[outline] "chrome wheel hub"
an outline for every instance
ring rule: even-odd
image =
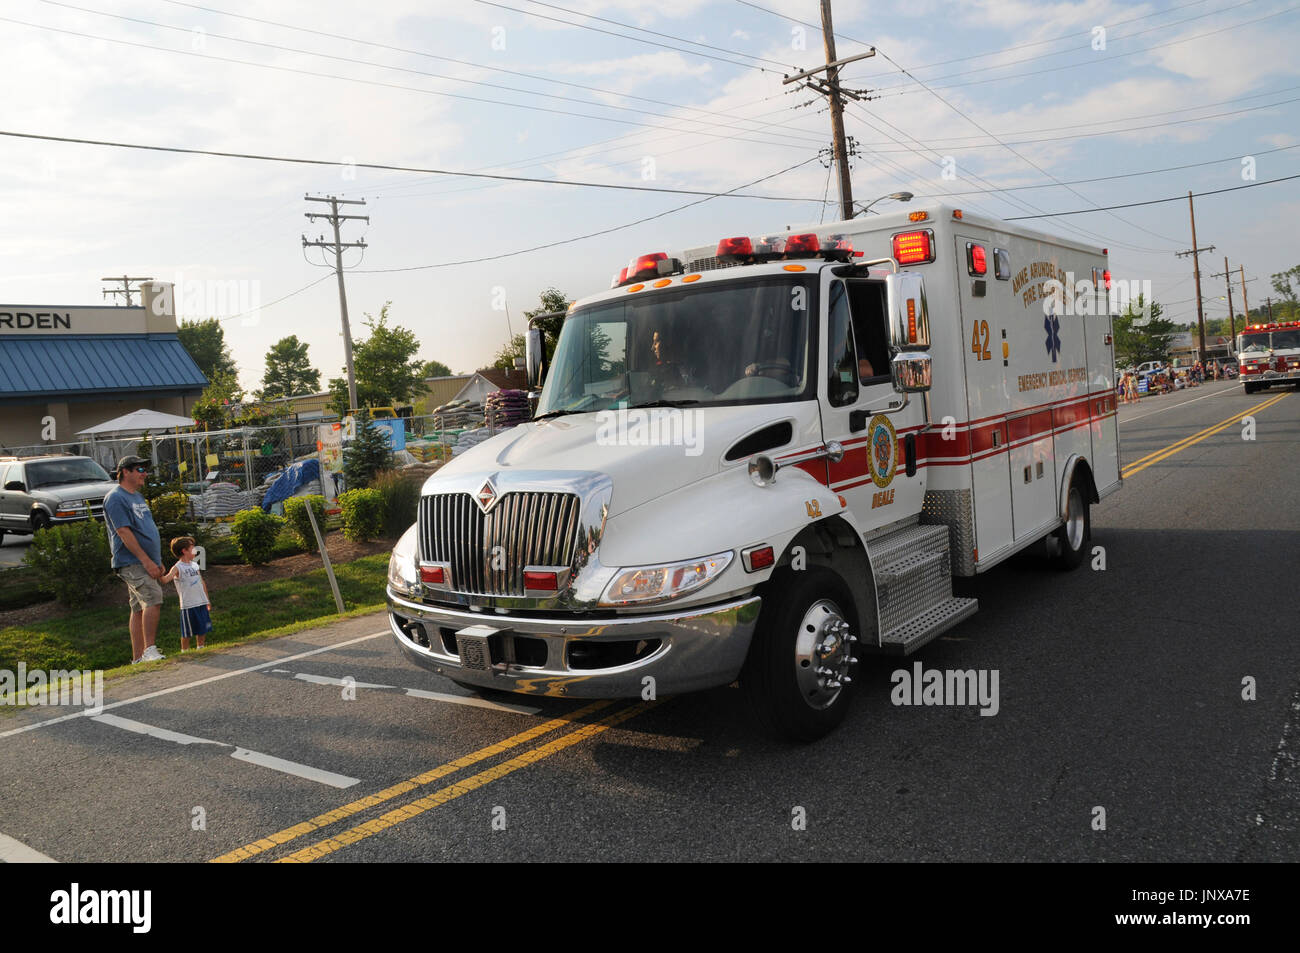
[[[1066,533],[1071,551],[1078,551],[1083,544],[1085,524],[1082,498],[1077,491],[1069,494],[1066,524]]]
[[[833,703],[845,686],[851,683],[850,667],[858,661],[852,655],[852,648],[857,639],[850,631],[850,627],[839,607],[831,600],[821,599],[810,605],[800,624],[796,642],[796,680],[801,696],[810,707],[824,709]]]

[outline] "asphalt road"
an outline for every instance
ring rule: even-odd
[[[926,860],[1207,861],[1300,860],[1300,650],[1294,606],[1300,550],[1300,395],[1281,390],[1245,397],[1237,385],[1222,382],[1120,409],[1125,487],[1093,510],[1093,544],[1104,549],[1105,568],[1058,573],[1026,553],[968,584],[982,605],[978,614],[912,658],[869,661],[848,721],[831,737],[805,747],[771,743],[752,730],[735,689],[725,688],[657,703],[542,701],[508,695],[502,708],[402,662],[379,615],[215,654],[109,683],[109,706],[97,721],[57,709],[0,715],[0,859],[43,855],[58,861],[277,860]],[[982,718],[977,708],[894,706],[889,674],[918,660],[927,668],[997,670],[1001,697],[997,716]],[[1253,407],[1253,440],[1234,418]],[[1245,679],[1254,679],[1256,697],[1242,699]]]

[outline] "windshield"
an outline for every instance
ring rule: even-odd
[[[713,405],[797,400],[814,396],[815,380],[809,372],[810,314],[817,314],[815,275],[787,275],[707,284],[678,291],[628,296],[577,310],[566,320],[538,409],[538,416],[559,412],[583,412],[660,403]]]
[[[1238,352],[1255,351],[1267,351],[1270,347],[1270,336],[1268,332],[1257,332],[1255,333],[1244,333],[1238,335]]]
[[[103,481],[111,482],[110,477],[98,463],[86,458],[70,458],[72,459],[43,461],[28,463],[26,467],[28,489],[59,484]]]
[[[1275,350],[1300,348],[1300,329],[1287,329],[1272,332],[1272,346]]]

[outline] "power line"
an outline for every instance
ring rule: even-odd
[[[136,48],[241,65],[262,69],[411,92],[448,98],[595,120],[656,129],[666,128],[657,124],[559,109],[532,104],[519,103],[375,80],[371,80],[285,66],[262,63],[188,50],[177,50],[121,39],[67,29],[0,16],[0,22],[7,22],[32,28]],[[725,139],[736,139],[786,147],[805,148],[808,143],[788,142],[775,142],[771,140],[747,140],[740,136],[702,133]]]
[[[1190,42],[1294,12],[1298,7],[1292,6],[1283,10],[1214,30],[1175,40],[1105,57],[1095,57],[1088,60],[1042,69],[959,83],[953,83],[938,87],[942,89],[953,89],[1002,81],[1020,79],[1043,74],[1081,67],[1109,63],[1116,60]],[[921,91],[902,88],[905,84],[894,87],[888,87],[882,92],[883,96],[909,95]]]
[[[387,64],[361,59],[216,33],[208,33],[212,38],[283,52],[291,53],[453,82],[461,83],[588,106],[706,125],[712,128],[720,125],[755,133],[768,131],[737,126],[734,122],[713,122],[685,117],[675,117],[665,113],[635,107],[596,102],[586,99],[525,89],[518,87]],[[193,34],[192,28],[173,25],[147,19],[100,11],[57,0],[37,0],[44,4],[90,14],[187,34]],[[592,87],[581,87],[598,93],[618,95],[612,91]],[[733,118],[714,111],[698,110],[713,116]],[[812,141],[807,135],[790,137]],[[673,104],[665,102],[661,104],[676,108]],[[782,130],[786,134],[792,131],[787,128]],[[334,77],[340,79],[352,79],[347,77]]]
[[[322,282],[336,276],[332,272],[326,274],[302,287],[255,309],[240,313],[219,318],[218,321],[224,321],[250,314],[255,310],[259,311],[265,309],[297,295]]]
[[[1004,219],[1008,221],[1037,218],[1064,216],[1165,203],[1184,200],[1186,196],[1178,196],[1102,207],[1015,217]],[[1300,174],[1296,174],[1279,178],[1254,182],[1243,185],[1197,193],[1193,193],[1194,197],[1214,195],[1292,180],[1300,179]]]
[[[1242,156],[1234,155],[1217,159],[1163,168],[1082,179],[1072,180],[1060,184],[1083,184],[1157,174],[1217,164],[1229,161],[1239,161]],[[1056,182],[1048,184],[1004,187],[1000,187],[988,190],[977,190],[962,192],[935,193],[935,195],[948,196],[980,195],[992,192],[1017,191],[1033,189],[1057,188]],[[1252,157],[1300,148],[1300,144],[1287,146],[1266,150],[1251,152]],[[928,195],[919,195],[916,197],[932,197]]]
[[[655,41],[607,30],[587,24],[576,23],[533,11],[524,10],[488,0],[474,0],[478,3],[541,19],[629,40],[696,56],[703,57],[732,65],[764,72],[773,72],[769,68],[751,64],[737,62],[710,54],[667,45]]]
[[[619,190],[719,197],[748,198],[805,203],[818,200],[801,197],[769,196],[749,193],[733,194],[735,190],[720,193],[702,190],[687,190],[650,186],[641,186],[495,174],[373,163],[277,156],[141,144],[71,137],[65,137],[0,130],[0,136],[46,141],[160,152],[312,165],[370,169],[388,171],[411,172],[493,180]]]
[[[729,195],[739,189],[750,187],[818,160],[821,156],[814,156],[789,167],[739,186],[727,192],[714,194],[659,213],[641,218],[631,222],[557,241],[545,243],[514,251],[476,258],[414,266],[380,269],[354,269],[353,274],[408,272],[473,264],[513,257],[532,252],[556,247],[608,234],[661,218],[717,198]]]
[[[616,21],[537,0],[527,0],[535,5],[617,26],[684,43],[734,55],[744,56],[751,59],[772,64],[787,70],[789,65],[763,57],[738,51],[734,51],[704,43]],[[516,11],[526,13],[529,11]],[[488,4],[495,6],[499,4]],[[579,26],[582,24],[571,24]]]
[[[612,95],[673,108],[679,108],[710,115],[727,116],[727,113],[693,107],[653,98],[539,75],[432,53],[425,51],[376,42],[349,35],[334,33],[293,24],[236,13],[181,0],[161,0],[165,3],[212,14],[365,46],[392,52],[462,65],[474,68],[607,95]],[[759,123],[763,126],[778,126],[780,123]],[[758,122],[757,118],[745,121]]]

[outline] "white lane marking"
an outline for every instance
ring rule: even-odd
[[[350,687],[358,689],[394,689],[396,686],[373,683],[358,682],[354,681],[348,683],[347,679],[303,673],[298,673],[293,675],[295,679],[322,685],[330,685],[338,687]]]
[[[388,629],[382,631],[289,656],[212,676],[105,705],[100,710],[113,709],[245,674],[339,649],[390,634]],[[72,719],[88,716],[89,710],[81,710],[69,714],[47,719],[0,733],[0,739],[21,733]]]
[[[0,863],[58,863],[51,858],[4,834],[0,834]]]
[[[477,696],[463,696],[410,688],[401,689],[397,686],[372,683],[354,682],[351,687],[371,689],[394,690],[402,691],[407,696],[483,708],[529,714],[537,714],[541,709],[537,707],[522,704],[502,703],[490,701]],[[296,673],[293,678],[315,684],[345,687],[349,684],[342,678],[303,673]]]
[[[334,787],[343,788],[360,783],[358,779],[328,771],[226,743],[192,736],[113,715],[92,716],[91,720],[128,731],[184,745],[205,744],[234,749],[230,754],[233,758]]]
[[[1124,419],[1120,419],[1119,423],[1122,425],[1134,422],[1138,420],[1174,409],[1182,407],[1194,402],[1235,392],[1233,388],[1225,388],[1225,389],[1170,405],[1132,418]]]
[[[220,742],[204,739],[114,715],[91,716],[91,720],[129,731],[184,745],[197,744],[210,744],[227,746]]]
[[[412,697],[423,698],[468,706],[528,714],[537,714],[542,709],[527,705],[495,702],[475,696],[465,696],[453,695],[416,689],[405,689],[405,695]]]
[[[231,756],[237,759],[259,765],[337,788],[346,788],[360,783],[359,779],[349,777],[276,757],[271,755],[237,747]]]

